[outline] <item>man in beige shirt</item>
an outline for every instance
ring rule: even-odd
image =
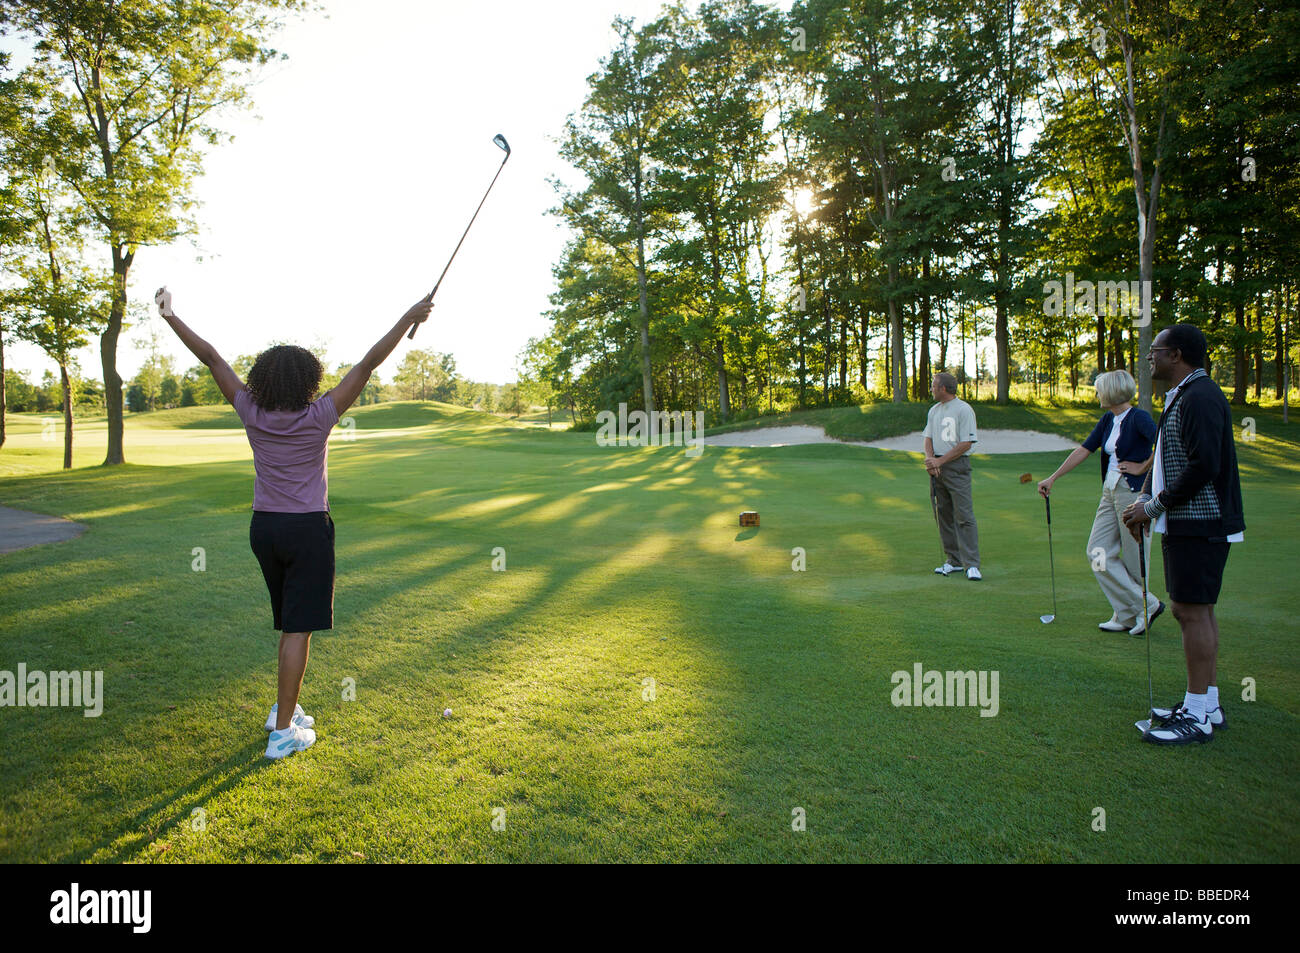
[[[934,376],[931,389],[937,403],[930,409],[924,434],[925,467],[930,476],[932,501],[946,558],[945,564],[935,569],[935,573],[946,576],[964,569],[969,580],[981,580],[977,525],[973,511],[970,452],[977,439],[975,411],[966,402],[956,397],[957,379],[951,374],[942,371]]]

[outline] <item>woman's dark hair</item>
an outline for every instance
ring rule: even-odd
[[[1167,346],[1180,351],[1182,361],[1193,368],[1204,368],[1207,354],[1207,342],[1202,332],[1194,325],[1183,323],[1173,325],[1165,329],[1167,333]]]
[[[246,382],[253,401],[266,411],[300,411],[311,404],[319,387],[323,374],[323,367],[313,353],[301,347],[290,345],[276,345],[259,354]]]

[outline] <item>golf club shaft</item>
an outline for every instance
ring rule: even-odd
[[[941,543],[941,548],[943,548],[943,562],[941,565],[948,563],[948,555],[946,549],[943,545],[942,528],[939,519],[937,504],[937,481],[935,476],[931,473],[930,478],[930,483],[932,506],[936,527],[940,535]]]
[[[1057,613],[1057,600],[1054,570],[1054,556],[1051,527],[1050,506],[1050,498],[1045,496],[1047,525],[1049,538],[1049,562],[1051,569],[1051,577],[1053,600],[1053,618]]]
[[[1148,680],[1149,712],[1154,711],[1153,687],[1152,678],[1150,648],[1150,634],[1148,600],[1148,578],[1146,551],[1146,527],[1144,524],[1139,541],[1139,552],[1140,572],[1142,579],[1143,614],[1144,634],[1146,645]]]
[[[453,252],[437,281],[427,300],[432,301],[442,281],[474,222],[486,199],[509,158],[511,153],[507,153],[479,204]],[[408,340],[414,337],[419,325],[414,324],[407,336]]]

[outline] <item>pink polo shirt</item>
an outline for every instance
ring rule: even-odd
[[[258,406],[245,388],[236,395],[233,405],[244,426],[254,456],[255,478],[253,511],[296,513],[329,511],[327,473],[328,435],[339,419],[332,398],[327,393],[301,411],[268,411]]]

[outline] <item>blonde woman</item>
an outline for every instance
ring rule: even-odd
[[[1038,484],[1039,493],[1047,499],[1055,481],[1084,461],[1091,453],[1101,450],[1102,492],[1086,551],[1099,585],[1114,610],[1110,619],[1097,627],[1105,632],[1127,631],[1136,637],[1144,633],[1139,544],[1123,525],[1122,512],[1139,497],[1146,474],[1155,459],[1152,449],[1158,428],[1149,414],[1131,405],[1137,387],[1131,374],[1123,369],[1100,374],[1094,384],[1100,405],[1108,409],[1080,448],[1075,449],[1053,474]],[[1148,593],[1149,622],[1153,622],[1165,609],[1165,605]]]

